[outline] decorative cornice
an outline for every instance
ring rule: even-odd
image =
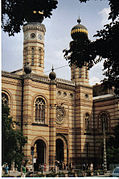
[[[75,83],[71,81],[66,80],[57,78],[56,80],[57,82],[57,87],[60,88],[70,90],[75,90]]]
[[[75,88],[80,88],[81,87],[91,89],[93,89],[93,87],[89,85],[84,85],[86,84],[82,85],[84,84],[79,84],[75,86],[77,87]]]
[[[45,76],[40,76],[36,74],[31,73],[31,74],[20,75],[8,72],[3,71],[2,74],[2,76],[10,78],[19,79],[19,80],[26,79],[31,79],[33,81],[39,82],[47,84],[50,84],[50,80],[48,76],[44,75]],[[74,90],[79,87],[88,88],[92,89],[92,88],[91,86],[79,85],[81,86],[76,86],[74,82],[62,79],[56,78],[56,82],[57,88],[60,88],[70,90]]]
[[[60,83],[70,85],[75,86],[75,83],[72,81],[62,79],[58,78],[56,79],[58,83]]]
[[[22,76],[17,74],[12,73],[10,72],[2,71],[2,77],[5,77],[17,79],[21,80],[22,78]]]
[[[93,97],[93,101],[96,102],[106,101],[109,100],[116,99],[116,97],[112,94],[107,94],[105,95]]]
[[[36,30],[41,31],[45,33],[46,31],[45,25],[40,23],[34,22],[30,22],[32,23],[25,24],[23,27],[23,32],[27,31],[28,30]]]

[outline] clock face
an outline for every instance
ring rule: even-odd
[[[30,36],[33,40],[36,36],[35,33],[31,33]]]
[[[38,39],[41,40],[43,39],[43,36],[40,34],[38,34]]]
[[[58,106],[57,105],[56,112],[56,121],[59,125],[60,124],[63,122],[65,116],[65,112],[64,107]]]

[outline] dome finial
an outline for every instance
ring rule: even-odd
[[[77,20],[77,21],[80,25],[81,21],[80,16]]]
[[[71,36],[73,40],[82,40],[80,41],[87,39],[88,37],[88,31],[86,27],[80,24],[81,21],[80,16],[77,21],[79,23],[73,27],[71,31]]]
[[[52,72],[50,72],[49,76],[50,80],[55,80],[56,76],[56,75],[54,71],[53,64],[52,66]]]
[[[53,64],[52,66],[52,69],[51,69],[53,73],[54,69]]]

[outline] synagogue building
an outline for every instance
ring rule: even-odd
[[[72,164],[76,169],[84,164],[89,164],[93,163],[95,166],[102,165],[104,161],[104,133],[106,140],[112,132],[114,127],[118,122],[119,110],[119,99],[116,98],[112,90],[104,90],[102,85],[89,86],[89,73],[86,65],[81,68],[78,68],[74,65],[71,66],[71,81],[57,78],[57,75],[53,68],[52,69],[48,76],[44,74],[44,50],[45,34],[46,30],[45,25],[37,22],[32,22],[23,26],[24,37],[23,52],[23,69],[11,72],[2,71],[2,102],[10,107],[10,116],[12,116],[14,123],[13,128],[22,130],[24,135],[27,136],[27,142],[23,149],[25,157],[28,161],[29,166],[32,163],[31,146],[34,151],[34,169],[37,170],[40,164],[46,164],[47,167],[55,165],[56,161],[62,162],[66,165]],[[78,24],[72,28],[71,32],[72,38],[75,33],[87,35],[88,32],[86,28],[78,22]]]

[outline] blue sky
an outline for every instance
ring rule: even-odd
[[[93,36],[96,32],[97,30],[102,29],[104,24],[105,24],[109,21],[107,20],[109,11],[108,0],[90,0],[89,2],[85,3],[80,3],[79,0],[57,0],[59,1],[57,9],[53,10],[53,14],[50,19],[48,18],[43,21],[43,25],[44,23],[46,27],[45,42],[45,67],[44,72],[48,75],[52,66],[53,65],[56,69],[55,71],[58,78],[62,78],[65,79],[70,80],[70,68],[66,65],[68,65],[68,62],[64,59],[62,50],[69,47],[69,42],[72,40],[70,34],[72,27],[77,24],[77,20],[80,15],[81,20],[81,24],[87,27],[90,40],[94,40]],[[21,29],[21,32],[13,37],[9,37],[6,33],[2,32],[2,70],[7,71],[13,71],[22,68],[23,58],[23,34]],[[100,63],[93,67],[90,71],[90,83],[93,84],[97,82],[98,83],[103,78],[102,73],[102,63]],[[62,66],[66,66],[62,68],[60,68]]]

